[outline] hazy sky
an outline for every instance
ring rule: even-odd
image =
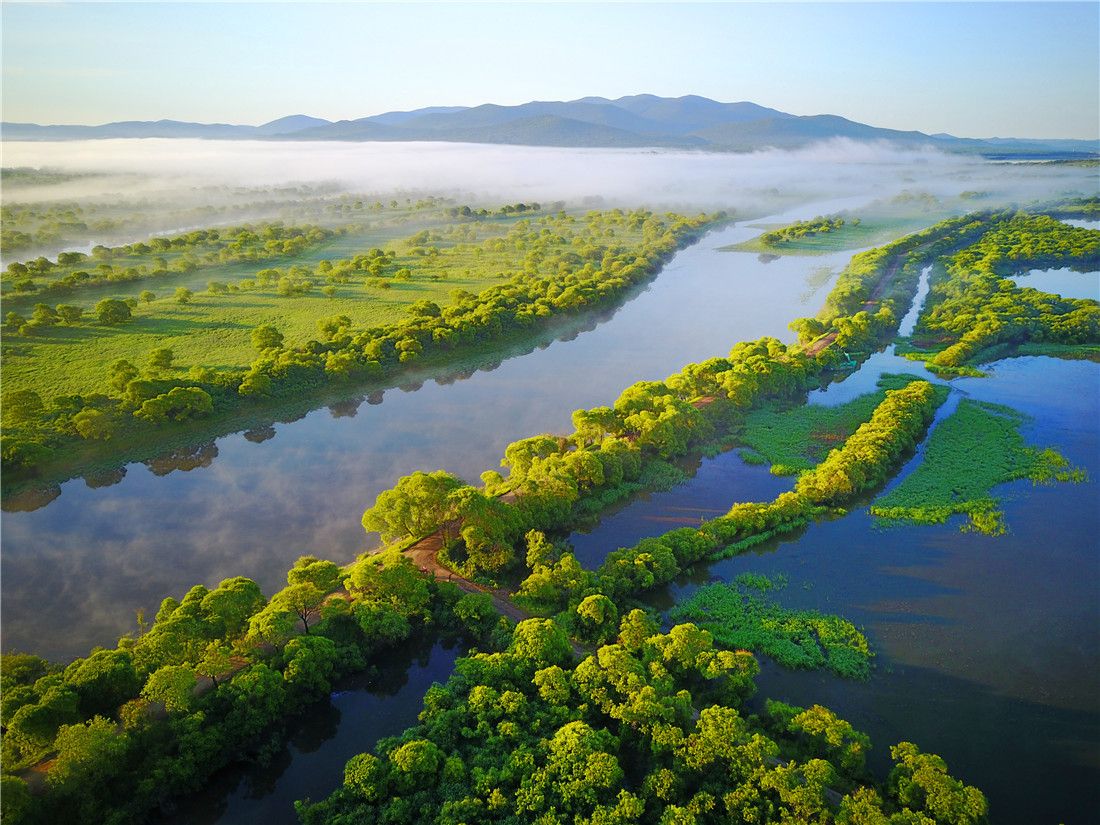
[[[977,137],[1000,136],[1097,138],[1100,131],[1100,3],[846,3],[842,4],[418,3],[5,3],[3,7],[3,120],[85,124],[166,118],[255,124],[297,112],[337,120],[429,105],[471,105],[648,93],[671,96],[698,94],[725,101],[749,100],[796,114],[834,113],[874,125]]]

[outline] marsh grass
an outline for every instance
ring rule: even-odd
[[[862,680],[869,677],[873,655],[865,635],[845,618],[812,610],[796,610],[783,607],[766,594],[783,590],[789,582],[785,576],[768,577],[744,572],[730,584],[718,583],[701,588],[689,599],[671,610],[668,617],[675,622],[692,622],[712,633],[716,641],[726,647],[750,650],[772,658],[782,666],[793,669],[827,669],[845,678]]]
[[[1086,480],[1086,473],[1072,465],[1054,449],[1040,449],[1027,445],[1019,430],[1029,417],[1006,406],[964,399],[954,413],[936,427],[929,437],[920,465],[895,488],[877,499],[869,510],[884,524],[907,522],[930,524],[944,523],[954,514],[964,514],[969,517],[962,529],[990,535],[1001,535],[1007,530],[998,500],[990,491],[999,484],[1026,478],[1036,483],[1079,482]]]

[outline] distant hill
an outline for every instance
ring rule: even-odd
[[[792,149],[835,138],[885,142],[908,148],[930,148],[998,157],[1067,157],[1100,155],[1100,141],[993,138],[981,140],[876,127],[832,115],[796,116],[750,102],[725,103],[694,95],[672,98],[643,94],[614,99],[587,97],[572,101],[535,101],[513,106],[486,104],[474,107],[435,106],[334,122],[301,114],[284,117],[259,126],[191,123],[170,120],[120,122],[94,126],[2,123],[0,135],[5,140],[58,140],[147,137],[178,138],[373,141],[441,141],[565,147],[659,147],[722,151],[751,151],[770,147]]]

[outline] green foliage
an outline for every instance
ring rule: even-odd
[[[196,676],[193,668],[183,665],[165,665],[150,675],[142,691],[142,695],[149,700],[161,703],[169,713],[178,713],[187,711],[191,706],[196,685]]]
[[[785,667],[797,669],[827,668],[845,678],[864,679],[869,677],[872,654],[865,636],[851,623],[840,617],[817,612],[788,609],[753,592],[767,582],[767,589],[779,586],[778,581],[753,576],[750,586],[739,578],[733,585],[716,584],[703,587],[669,613],[673,621],[692,621],[711,632],[719,643],[730,648],[751,650],[769,656]]]
[[[130,320],[132,315],[132,311],[128,304],[124,301],[116,299],[103,299],[98,302],[95,307],[95,313],[100,323],[111,325],[118,324]]]
[[[33,389],[49,399],[61,394],[102,392],[102,361],[140,358],[152,348],[171,347],[177,360],[210,370],[200,389],[212,394],[217,418],[236,416],[257,399],[307,396],[327,382],[367,378],[388,381],[412,364],[448,361],[454,352],[478,349],[546,327],[555,316],[592,311],[620,299],[630,289],[650,278],[677,249],[698,237],[714,218],[612,210],[591,213],[582,219],[565,214],[492,225],[481,235],[470,226],[430,230],[432,247],[418,245],[406,257],[376,249],[314,264],[295,263],[285,269],[263,268],[223,291],[218,286],[195,305],[190,287],[176,284],[177,301],[134,302],[134,323],[126,335],[92,335],[81,324],[66,332],[65,365],[58,364],[54,328],[33,319],[19,325],[44,343],[15,349],[5,346],[4,375],[6,387]],[[178,274],[213,263],[201,256],[174,255],[171,242],[154,240],[128,251],[148,262],[133,266],[134,277],[144,277],[138,266],[162,268],[161,257],[173,257],[165,272]],[[318,278],[337,285],[367,275],[396,285],[394,299],[381,301],[348,290],[316,302],[312,288]],[[66,421],[50,416],[26,434],[40,443],[65,444],[78,437]],[[265,232],[243,231],[225,243],[227,230],[210,230],[195,242],[216,244],[219,250],[242,249],[257,241],[264,245]],[[169,436],[150,430],[145,424],[166,424],[140,417],[122,420],[120,428],[150,443]],[[10,451],[9,471],[27,468],[40,457],[34,450]],[[251,340],[247,330],[268,325],[277,314],[281,330]],[[288,227],[273,227],[269,239],[277,247],[285,234],[302,238]],[[98,452],[116,451],[136,439],[111,438]],[[104,247],[96,259],[113,274],[112,251]],[[157,394],[188,384],[186,378],[174,375]],[[48,262],[23,269],[56,273],[57,267]],[[120,388],[112,386],[108,393],[117,403]],[[294,336],[292,347],[278,335]],[[87,456],[88,450],[61,453]],[[658,432],[668,426],[655,421]]]
[[[196,387],[180,387],[176,386],[166,393],[144,400],[134,412],[134,416],[151,423],[159,423],[171,420],[178,421],[209,414],[213,409],[213,401],[208,392]]]
[[[450,516],[452,503],[449,496],[462,486],[458,478],[442,470],[431,473],[417,472],[402,478],[394,488],[380,493],[375,504],[364,513],[362,521],[365,530],[380,532],[385,539],[408,536],[420,538],[439,530]]]
[[[798,220],[791,224],[776,230],[766,232],[760,236],[760,240],[766,245],[781,248],[790,242],[840,230],[847,223],[843,218],[837,217],[820,216],[807,221]],[[858,224],[858,219],[854,220]]]
[[[885,400],[877,407],[869,420],[860,426],[841,448],[835,449],[815,468],[799,476],[794,491],[815,504],[837,504],[884,482],[901,457],[915,446],[931,422],[937,408],[946,398],[946,389],[921,381],[915,381],[900,390],[887,390]]]
[[[892,793],[901,805],[934,821],[956,825],[968,825],[985,821],[988,808],[984,795],[976,788],[968,786],[950,776],[945,761],[934,754],[923,754],[913,743],[903,742],[891,748],[891,756],[897,764],[891,773],[889,783]]]
[[[1067,460],[1052,449],[1041,450],[1027,446],[1019,431],[1027,417],[1006,407],[964,399],[953,413],[934,429],[925,448],[921,464],[894,489],[876,499],[871,508],[872,514],[888,522],[906,521],[929,524],[943,523],[954,513],[968,514],[967,528],[990,535],[1005,533],[1003,516],[991,491],[996,485],[1026,477],[1037,483],[1085,480],[1083,471],[1071,468]]]
[[[861,768],[869,740],[826,709],[774,708],[762,727],[756,718],[742,716],[738,706],[749,692],[756,665],[750,654],[715,649],[710,634],[691,625],[678,625],[663,635],[646,626],[630,645],[605,645],[575,665],[566,660],[546,667],[541,649],[532,655],[518,643],[505,653],[480,653],[458,661],[449,683],[429,689],[418,726],[379,742],[374,753],[356,755],[346,765],[343,786],[322,802],[297,804],[304,825],[398,822],[416,818],[437,822],[628,823],[833,822],[837,785],[853,789],[848,807],[864,811],[864,822],[916,821],[914,811],[868,783]],[[912,805],[926,804],[899,781]],[[941,785],[956,781],[944,774]]]
[[[1027,269],[1069,266],[1088,271],[1100,268],[1100,231],[1070,226],[1045,215],[1017,214],[1004,216],[985,227],[979,240],[952,255],[947,261],[946,276],[935,282],[918,323],[916,339],[932,338],[938,351],[928,359],[930,366],[952,370],[983,358],[985,351],[997,345],[1017,345],[1025,343],[1100,344],[1100,305],[1096,301],[1067,299],[1016,285],[1005,277]]]
[[[773,474],[780,475],[794,474],[816,466],[834,446],[845,441],[863,423],[869,420],[876,407],[885,399],[885,389],[899,389],[917,378],[911,376],[884,376],[879,382],[880,391],[863,395],[844,404],[833,406],[806,404],[787,410],[760,409],[751,411],[744,419],[744,430],[738,438],[752,449],[748,458],[742,454],[747,463],[771,463]]]

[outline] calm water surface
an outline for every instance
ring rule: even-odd
[[[742,572],[788,575],[791,584],[779,596],[787,605],[838,613],[863,626],[877,654],[875,673],[867,683],[844,681],[823,673],[790,672],[765,661],[758,695],[804,705],[824,703],[870,735],[876,746],[871,761],[881,771],[889,770],[889,746],[904,739],[945,757],[954,774],[982,788],[990,798],[994,823],[1096,823],[1100,818],[1100,519],[1095,483],[1100,476],[1100,364],[1039,358],[1016,358],[992,364],[988,378],[953,381],[952,401],[964,396],[1007,404],[1031,416],[1022,433],[1030,444],[1055,447],[1090,476],[1088,484],[1043,487],[1022,480],[999,487],[1009,532],[1000,538],[960,532],[961,517],[945,525],[882,528],[866,513],[866,501],[842,519],[815,524],[798,534],[760,547],[755,552],[696,570],[653,598],[654,605],[667,609],[707,581],[730,581]],[[587,535],[575,534],[571,538],[592,565],[610,551],[664,531],[691,489],[710,510],[722,510],[741,498],[743,488],[726,480],[752,478],[760,468],[747,466],[732,452],[706,462],[696,477],[678,489],[628,505]],[[850,380],[813,395],[816,403],[869,390],[879,373],[915,365],[882,353]],[[920,460],[918,454],[889,486],[899,482]],[[757,482],[758,500],[770,497],[766,484]],[[941,421],[955,404],[949,402],[936,418]]]
[[[1028,287],[1062,296],[1068,298],[1100,300],[1100,272],[1079,272],[1066,268],[1046,270],[1033,270],[1025,275],[1017,276],[1011,279],[1020,287]]]
[[[267,767],[240,767],[222,771],[174,815],[158,820],[158,825],[275,825],[298,822],[292,806],[297,799],[322,800],[342,784],[344,766],[349,758],[372,748],[379,739],[397,735],[414,723],[422,707],[422,696],[434,682],[446,682],[463,648],[425,641],[394,654],[378,674],[347,679],[327,700],[311,708],[293,723],[289,742]]]
[[[379,492],[406,473],[443,467],[471,480],[497,465],[508,442],[539,432],[570,431],[572,410],[612,402],[624,387],[637,380],[663,378],[686,363],[724,353],[736,342],[769,334],[791,341],[786,325],[795,315],[815,312],[850,253],[762,262],[753,254],[718,251],[719,247],[754,236],[759,230],[737,226],[713,233],[676,256],[649,288],[593,330],[450,383],[428,382],[414,391],[388,390],[379,403],[345,404],[314,411],[294,423],[274,425],[275,436],[236,434],[219,440],[181,472],[178,461],[130,465],[118,484],[90,487],[118,479],[73,480],[63,485],[59,498],[32,512],[6,512],[3,517],[3,648],[30,650],[61,660],[82,654],[95,644],[108,645],[135,626],[134,611],[142,607],[150,616],[165,595],[180,595],[197,582],[212,586],[224,578],[242,574],[256,579],[267,593],[279,587],[294,559],[305,552],[344,561],[369,546],[358,520]],[[849,199],[808,205],[782,218],[803,218],[856,204]]]
[[[334,405],[275,428],[275,438],[221,438],[193,471],[159,474],[132,464],[120,482],[103,488],[72,480],[53,503],[34,511],[3,515],[3,647],[29,649],[64,659],[129,630],[134,608],[153,609],[163,596],[236,574],[252,575],[269,592],[303,551],[347,559],[369,543],[357,521],[363,508],[403,473],[443,466],[470,479],[496,465],[506,443],[539,431],[567,431],[572,409],[610,402],[631,381],[662,378],[687,362],[723,353],[736,341],[770,334],[789,342],[788,320],[815,311],[851,253],[763,262],[754,255],[717,251],[757,232],[736,225],[679,254],[651,286],[596,329],[451,383],[428,382],[414,391],[388,391],[380,403]],[[1096,551],[1100,525],[1094,484],[1033,487],[1023,481],[1002,487],[1009,535],[993,538],[959,532],[959,524],[882,530],[861,509],[736,558],[696,571],[653,599],[666,608],[709,579],[729,580],[740,572],[787,573],[792,583],[780,596],[788,604],[839,613],[864,626],[878,653],[876,672],[867,683],[851,683],[819,673],[792,673],[764,663],[759,696],[828,705],[873,736],[875,766],[885,768],[890,744],[907,738],[945,757],[955,774],[983,788],[991,798],[995,822],[1092,822],[1100,820],[1100,558]],[[340,781],[344,760],[414,723],[425,687],[447,676],[459,650],[434,646],[411,652],[373,683],[349,683],[302,720],[288,747],[269,768],[224,772],[171,823],[293,823],[292,800],[327,795]],[[955,381],[953,394],[1005,402],[1033,416],[1024,433],[1031,443],[1054,446],[1099,478],[1100,365],[1029,358],[997,363],[990,378]],[[631,502],[572,540],[585,566],[595,566],[609,550],[723,512],[734,500],[768,500],[792,483],[745,464],[733,452],[702,461],[685,485]],[[881,371],[924,372],[888,351],[872,357],[858,374],[811,397],[811,403],[838,403],[871,388]],[[804,219],[842,205],[812,205],[787,216]]]

